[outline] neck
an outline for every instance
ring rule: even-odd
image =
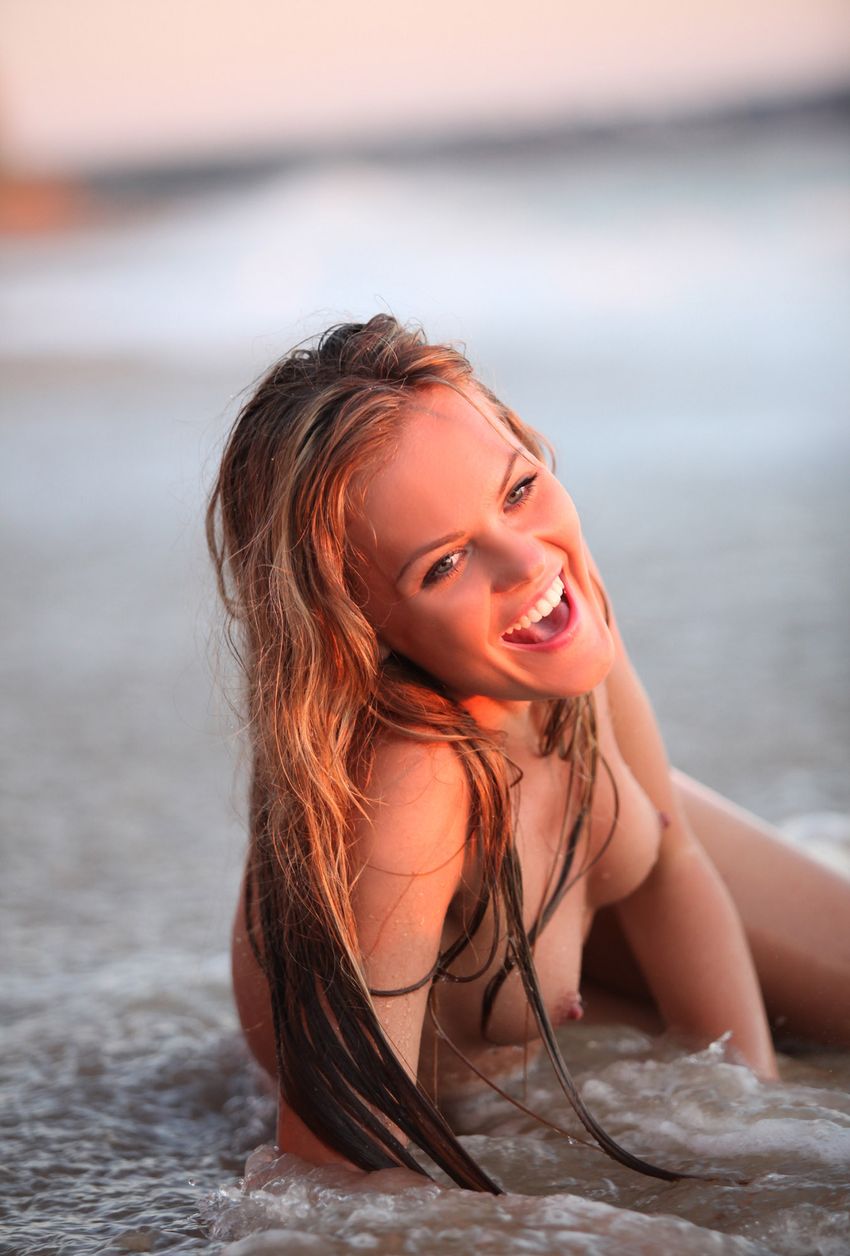
[[[477,695],[463,700],[462,704],[483,728],[504,733],[508,746],[526,749],[537,746],[545,711],[545,704],[532,700],[514,701],[502,701]]]

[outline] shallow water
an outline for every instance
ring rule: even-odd
[[[763,1086],[744,1068],[724,1061],[722,1043],[690,1056],[670,1043],[653,1043],[635,1031],[580,1027],[561,1038],[580,1076],[583,1096],[611,1133],[631,1148],[663,1165],[727,1180],[720,1182],[659,1183],[618,1166],[596,1151],[544,1130],[497,1095],[477,1094],[454,1108],[453,1116],[468,1148],[509,1193],[504,1198],[476,1197],[458,1190],[408,1187],[404,1177],[388,1197],[377,1190],[352,1193],[345,1170],[308,1170],[293,1157],[275,1159],[272,1148],[261,1149],[249,1163],[246,1190],[221,1192],[206,1204],[216,1237],[244,1240],[228,1251],[248,1256],[268,1251],[318,1251],[317,1235],[332,1252],[364,1249],[377,1252],[524,1251],[536,1253],[629,1251],[822,1253],[846,1251],[850,1243],[850,1060],[825,1055],[783,1060],[783,1083]],[[552,1082],[544,1062],[534,1063],[526,1085],[513,1088],[527,1105],[581,1133]],[[269,1236],[250,1238],[259,1229]]]
[[[553,436],[676,762],[786,827],[792,838],[846,869],[850,855],[846,617],[847,326],[848,160],[839,135],[749,149],[736,145],[665,156],[501,163],[484,171],[324,170],[121,226],[2,253],[9,334],[3,370],[0,682],[4,931],[1,1190],[7,1205],[0,1250],[29,1256],[105,1252],[488,1251],[847,1252],[850,1063],[846,1054],[800,1052],[782,1059],[784,1086],[761,1086],[715,1051],[693,1057],[630,1032],[573,1025],[565,1043],[589,1105],[615,1135],[650,1159],[754,1177],[750,1187],[652,1183],[552,1137],[486,1094],[456,1112],[474,1151],[512,1194],[497,1200],[450,1191],[355,1195],[331,1173],[282,1164],[278,1187],[239,1192],[246,1157],[272,1135],[272,1109],[235,1033],[224,950],[243,848],[240,789],[233,782],[237,722],[214,692],[207,647],[214,617],[200,534],[202,494],[230,399],[272,349],[295,338],[303,311],[372,311],[379,287],[393,308],[467,339],[505,395]],[[510,296],[497,304],[492,262],[515,239]],[[529,1091],[546,1113],[565,1106],[537,1067]],[[290,237],[306,241],[303,270],[286,271]],[[382,235],[372,228],[376,207],[393,205],[394,218]],[[268,275],[286,275],[277,299]]]
[[[274,1103],[230,1029],[226,969],[221,959],[204,964],[166,952],[110,965],[72,990],[66,980],[52,1017],[41,1006],[20,1014],[6,1041],[4,1072],[12,1100],[4,1118],[5,1131],[19,1158],[6,1160],[6,1174],[17,1201],[5,1250],[31,1256],[41,1253],[225,1250],[232,1256],[309,1251],[442,1252],[477,1250],[500,1252],[709,1252],[840,1253],[850,1248],[850,1059],[825,1052],[782,1058],[783,1084],[760,1085],[747,1070],[724,1061],[721,1044],[695,1055],[629,1030],[576,1026],[561,1038],[588,1104],[610,1132],[630,1148],[668,1166],[750,1182],[746,1186],[700,1182],[662,1183],[631,1173],[592,1150],[546,1131],[494,1094],[475,1092],[451,1111],[468,1147],[510,1194],[499,1199],[389,1181],[390,1190],[352,1190],[346,1170],[313,1170],[287,1156],[269,1172],[263,1152],[252,1156],[253,1190],[238,1187],[246,1154],[270,1137]],[[540,1060],[513,1089],[526,1103],[581,1135]]]

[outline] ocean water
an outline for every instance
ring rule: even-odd
[[[0,1250],[25,1256],[132,1251],[260,1253],[329,1252],[845,1252],[850,1250],[850,1056],[788,1043],[780,1085],[760,1085],[716,1046],[695,1054],[625,1029],[572,1026],[563,1043],[587,1102],[614,1135],[647,1158],[749,1182],[656,1184],[545,1131],[492,1094],[471,1092],[454,1114],[465,1140],[510,1193],[498,1200],[386,1178],[357,1191],[339,1172],[272,1160],[273,1103],[240,1044],[230,999],[225,945],[244,847],[238,720],[221,694],[228,684],[200,530],[204,492],[239,391],[276,351],[332,319],[389,307],[442,335],[464,337],[485,378],[552,439],[676,763],[777,823],[818,857],[850,870],[847,524],[850,157],[839,127],[665,141],[647,147],[454,164],[322,167],[183,203],[146,208],[48,240],[0,244],[3,284],[0,706],[3,810],[2,1133]],[[527,1079],[530,1106],[568,1114],[541,1064]]]

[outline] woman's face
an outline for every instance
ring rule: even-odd
[[[532,699],[575,696],[589,691],[603,680],[613,661],[613,645],[588,569],[578,517],[569,495],[543,464],[524,448],[480,392],[436,385],[415,395],[405,413],[398,448],[391,460],[359,483],[365,490],[362,511],[350,517],[351,536],[362,557],[359,567],[366,591],[363,609],[383,644],[445,683],[479,718],[499,721],[499,707]],[[507,633],[528,615],[534,622],[523,631]]]

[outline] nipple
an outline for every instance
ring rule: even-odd
[[[583,1018],[584,1012],[582,997],[579,992],[568,992],[558,1001],[553,1008],[552,1022],[556,1025],[561,1025],[569,1021],[576,1021]]]
[[[666,811],[658,810],[658,815],[660,824],[662,831],[666,830],[672,823],[670,815]]]
[[[584,1011],[583,1002],[580,993],[575,993],[569,1005],[566,1015],[566,1020],[579,1020],[583,1018]]]

